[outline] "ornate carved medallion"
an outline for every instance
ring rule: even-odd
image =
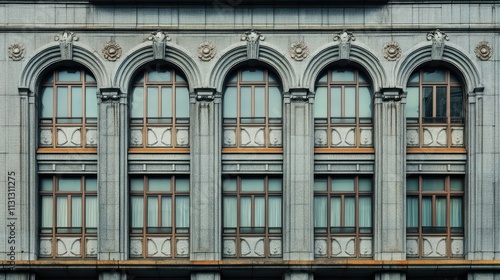
[[[198,48],[198,57],[203,61],[209,61],[215,56],[216,52],[215,46],[212,43],[208,42],[203,42]]]
[[[398,43],[393,41],[391,42],[389,42],[384,45],[384,56],[387,60],[392,61],[399,59],[401,56],[401,49]]]
[[[491,45],[487,42],[486,41],[483,41],[479,42],[475,49],[475,53],[478,59],[485,61],[489,59],[492,55],[492,49]]]
[[[115,42],[113,41],[109,41],[111,42],[106,43],[103,48],[102,53],[105,59],[106,59],[109,61],[115,61],[121,57],[122,51],[121,47]]]
[[[16,43],[14,44],[13,44],[8,48],[9,58],[10,58],[15,61],[18,61],[23,59],[24,57],[24,53],[25,49],[24,45]]]
[[[297,61],[301,61],[305,59],[308,55],[309,53],[308,46],[302,41],[300,41],[292,44],[289,51],[290,55],[293,59]]]

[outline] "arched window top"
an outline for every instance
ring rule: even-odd
[[[371,84],[369,77],[361,71],[354,68],[340,67],[339,68],[335,67],[327,70],[322,73],[319,77],[317,81],[316,86],[327,83],[329,84],[336,83],[350,83]]]
[[[443,67],[439,68],[434,68],[425,67],[416,70],[412,73],[408,81],[408,86],[418,83],[426,84],[443,83],[460,84],[461,82],[454,73],[447,69]]]

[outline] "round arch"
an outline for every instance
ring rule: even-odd
[[[218,92],[222,92],[224,86],[224,82],[227,76],[236,66],[249,61],[247,55],[246,43],[242,42],[231,46],[222,52],[224,53],[216,63],[209,77],[209,82]],[[279,77],[280,77],[284,92],[288,92],[290,88],[294,87],[296,84],[296,76],[292,66],[282,54],[272,47],[262,42],[259,44],[259,57],[256,61],[264,63],[273,69]]]
[[[429,42],[424,42],[409,50],[407,55],[397,63],[394,70],[396,86],[406,90],[406,84],[411,74],[419,67],[429,62],[436,61],[431,59],[432,50],[432,46]],[[456,46],[446,43],[442,59],[437,61],[445,62],[445,63],[450,65],[458,71],[466,84],[466,88],[468,92],[473,92],[475,88],[480,87],[481,85],[478,71],[472,60]]]
[[[314,53],[308,65],[306,66],[302,80],[303,87],[307,88],[314,93],[316,80],[322,71],[334,63],[341,61],[339,58],[339,50],[338,43],[333,42],[327,45]],[[386,81],[386,74],[379,60],[367,49],[358,45],[351,44],[350,51],[349,60],[344,60],[347,61],[352,62],[360,66],[370,77],[372,81],[373,90],[377,91],[384,86],[384,81]]]
[[[65,60],[61,59],[59,43],[55,42],[43,47],[39,50],[29,59],[23,67],[20,78],[19,87],[25,88],[29,88],[31,92],[35,92],[37,84],[47,70],[55,65],[70,62],[82,65],[82,66],[87,68],[93,74],[96,79],[98,86],[102,88],[108,87],[111,85],[110,80],[103,62],[97,54],[89,48],[83,45],[75,43],[73,45],[73,53],[72,60]]]
[[[131,80],[140,68],[151,62],[155,61],[151,42],[145,42],[129,52],[117,69],[114,81],[114,85],[120,88],[121,92],[126,93],[128,89]],[[199,86],[200,86],[200,72],[195,62],[187,52],[177,47],[168,44],[166,52],[165,60],[160,60],[169,63],[170,63],[177,67],[186,77],[188,81],[190,91]]]

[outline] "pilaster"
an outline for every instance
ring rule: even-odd
[[[406,150],[405,113],[404,108],[405,96],[400,88],[384,88],[375,95],[375,122],[374,126],[375,134],[375,159],[374,222],[374,260],[402,260],[406,259],[405,249],[406,245],[405,206],[406,166]]]
[[[220,137],[221,117],[220,107],[221,103],[221,96],[211,88],[197,88],[191,96],[190,107],[191,131],[191,209],[190,254],[191,260],[221,260],[221,222],[220,218],[221,208],[221,186],[220,182],[221,160],[221,141]]]

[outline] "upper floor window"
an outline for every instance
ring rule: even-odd
[[[334,68],[324,72],[316,82],[314,111],[315,133],[315,148],[348,148],[373,147],[372,130],[372,89],[370,85],[370,81],[364,73],[354,68]]]
[[[97,195],[97,181],[95,176],[88,176],[58,175],[56,176],[41,176],[39,182],[39,190],[41,211],[40,212],[40,257],[96,257],[97,243],[98,210]]]
[[[90,72],[82,69],[74,68],[65,68],[50,72],[43,80],[40,85],[40,96],[39,119],[40,128],[39,148],[93,148],[97,147],[97,84],[95,79]]]
[[[282,215],[282,180],[280,177],[260,176],[239,176],[229,177],[223,178],[223,219],[224,257],[281,257]]]
[[[223,147],[228,148],[282,148],[282,92],[281,85],[277,77],[267,69],[253,69],[245,68],[237,71],[232,74],[226,83],[223,98],[223,114],[224,136]]]
[[[372,247],[372,179],[369,177],[353,176],[316,176],[314,183],[314,222],[315,244],[315,255],[318,257],[371,257]]]
[[[148,67],[137,74],[131,86],[130,103],[130,148],[189,148],[189,93],[188,84],[183,74],[178,71],[162,65],[157,67]]]
[[[190,194],[190,187],[189,178],[185,176],[158,176],[148,176],[132,177],[130,180],[130,228],[131,226],[130,247],[131,257],[189,257],[189,251]]]
[[[440,147],[445,148],[464,146],[464,119],[465,113],[463,87],[458,78],[450,70],[443,68],[425,68],[425,67],[416,71],[411,75],[407,85],[407,103],[406,107],[407,129],[407,146],[410,148]]]

